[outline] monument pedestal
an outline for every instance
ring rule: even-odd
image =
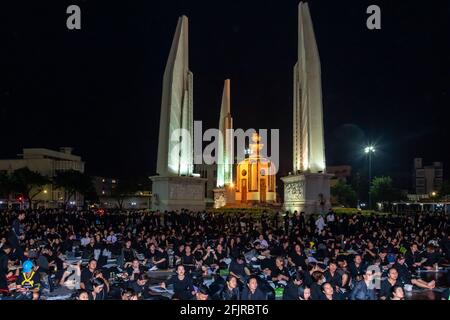
[[[305,214],[309,214],[326,213],[331,208],[330,199],[330,179],[332,175],[321,173],[301,173],[303,174],[292,175],[281,178],[284,184],[284,200],[283,209],[292,213],[295,211],[300,212],[305,212]]]
[[[235,189],[229,186],[225,186],[225,187],[213,189],[214,195],[214,208],[218,209],[227,206],[231,206],[235,204]]]
[[[176,176],[165,177],[159,176],[153,176],[151,179],[153,184],[152,187],[153,196],[152,203],[152,210],[166,211],[171,211],[185,209],[193,211],[201,211],[205,209],[205,185],[206,179],[194,177]]]

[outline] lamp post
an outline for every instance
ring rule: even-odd
[[[368,156],[368,160],[369,168],[368,166],[369,180],[369,192],[368,197],[369,195],[368,201],[368,205],[370,210],[372,207],[371,194],[370,190],[372,177],[371,178],[372,172],[371,174],[372,168],[372,155],[375,151],[375,148],[371,145],[366,147],[365,147],[364,151]]]

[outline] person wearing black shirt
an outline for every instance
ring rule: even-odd
[[[185,269],[183,265],[178,265],[176,269],[177,274],[172,276],[168,281],[161,283],[161,287],[165,289],[167,285],[173,284],[174,290],[174,295],[180,299],[185,300],[191,300],[195,294],[194,288],[191,277],[187,275]]]
[[[330,283],[326,282],[322,284],[322,291],[323,295],[321,300],[342,300],[342,298],[339,294],[334,291],[333,287]]]
[[[10,244],[15,250],[15,254],[19,260],[24,261],[27,259],[24,255],[24,251],[20,245],[20,241],[24,240],[25,238],[25,234],[23,228],[23,226],[21,222],[25,219],[25,212],[20,212],[17,218],[13,221],[9,235],[8,240]]]
[[[122,251],[124,259],[124,262],[127,263],[132,262],[132,261],[135,257],[135,252],[131,246],[132,244],[131,240],[127,240],[125,243],[125,245]]]
[[[10,245],[8,244],[4,244],[6,245],[3,245],[0,251],[0,291],[7,292],[8,288],[7,277],[9,269],[8,270],[9,255],[12,249]]]
[[[159,269],[163,269],[164,270],[169,268],[169,257],[167,252],[162,248],[158,248],[156,251],[156,255],[154,256],[153,261],[154,265]]]
[[[237,258],[233,259],[231,263],[229,268],[230,272],[230,274],[234,276],[244,283],[245,283],[247,278],[250,274],[250,272],[246,266],[245,263],[245,258],[243,255],[239,255]]]
[[[240,296],[239,289],[237,285],[237,278],[231,275],[230,274],[227,278],[225,286],[220,295],[221,300],[225,300],[229,301],[234,300],[240,300]]]
[[[196,264],[195,263],[195,258],[191,251],[191,248],[188,244],[185,248],[185,252],[184,253],[181,257],[181,262],[185,268],[185,269],[188,273],[192,272],[195,268]]]
[[[130,282],[129,284],[129,288],[133,290],[140,297],[147,298],[149,297],[148,290],[148,278],[146,274],[142,274],[135,280]]]
[[[91,259],[89,262],[87,267],[82,270],[80,278],[80,288],[88,291],[92,291],[93,290],[92,281],[95,277],[94,278],[94,273],[96,270],[97,266],[97,262],[95,259]]]
[[[403,284],[399,281],[398,276],[398,272],[395,268],[391,267],[388,271],[388,275],[387,279],[386,279],[381,282],[380,293],[379,291],[379,296],[381,300],[388,300],[391,295],[391,293],[392,287],[396,286],[400,286]]]
[[[303,283],[303,281],[301,275],[297,273],[296,277],[293,280],[289,281],[287,285],[284,289],[283,296],[283,300],[299,300],[299,292],[300,288]]]
[[[420,267],[422,258],[421,257],[420,252],[419,252],[417,243],[413,243],[412,245],[411,243],[410,249],[405,253],[405,257],[407,266],[411,269],[415,269],[419,267]]]
[[[327,282],[329,282],[333,287],[335,291],[340,290],[338,289],[342,287],[342,275],[338,272],[337,271],[337,262],[333,260],[329,262],[329,266],[327,271],[325,271],[324,276]]]
[[[202,258],[204,266],[205,265],[210,267],[214,265],[215,261],[217,261],[218,260],[216,255],[214,251],[211,248],[211,246],[207,246],[205,255]]]
[[[357,254],[356,256],[355,254],[354,260],[349,266],[350,276],[351,274],[352,279],[359,281],[362,280],[364,273],[365,269],[365,265],[362,260],[361,255]]]
[[[398,286],[396,285],[391,288],[391,293],[389,297],[389,300],[404,300],[405,298],[405,296],[404,291],[402,286]]]
[[[109,289],[109,283],[104,277],[102,273],[98,270],[97,269],[97,262],[95,259],[91,259],[88,264],[87,268],[83,269],[81,273],[80,280],[80,288],[89,291],[93,291],[93,288],[94,289],[92,284],[94,279],[98,279],[102,280],[104,284],[107,288],[107,292]]]
[[[130,280],[136,280],[139,276],[140,274],[144,273],[147,269],[147,268],[141,265],[138,259],[133,259],[129,267],[126,268],[126,271],[128,275]]]
[[[321,284],[325,282],[325,279],[323,275],[323,272],[317,270],[317,266],[315,269],[311,270],[312,271],[311,276],[312,281],[310,285],[311,291],[311,299],[314,300],[321,300],[323,295],[322,291]]]
[[[258,282],[256,277],[250,277],[247,282],[247,284],[243,289],[241,295],[241,300],[248,300],[252,301],[257,300],[267,300],[267,296],[258,288]]]
[[[307,269],[306,261],[306,257],[302,250],[301,251],[301,246],[298,244],[296,244],[293,251],[288,258],[289,266],[293,266],[298,270],[300,267],[303,271]]]
[[[435,287],[435,281],[433,280],[429,282],[427,282],[421,279],[413,279],[411,273],[408,268],[408,267],[405,262],[405,258],[403,255],[399,255],[396,260],[396,262],[393,266],[398,272],[398,278],[402,284],[412,284],[425,289],[434,289]]]
[[[107,287],[102,279],[97,278],[92,281],[92,285],[93,289],[90,293],[89,301],[90,300],[105,300],[107,299],[108,291],[108,287]]]
[[[436,247],[435,249],[434,245],[431,244],[427,246],[426,250],[423,254],[423,258],[426,259],[423,263],[422,265],[427,269],[430,270],[434,268],[434,266],[438,264],[440,259],[440,256],[438,252],[436,252]]]
[[[272,281],[276,282],[281,281],[283,281],[288,282],[290,279],[290,275],[288,270],[284,265],[284,259],[281,257],[277,257],[275,261],[275,267],[271,272]]]

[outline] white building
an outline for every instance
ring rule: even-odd
[[[75,170],[84,173],[85,165],[80,156],[72,154],[73,149],[69,147],[63,147],[58,151],[41,148],[24,148],[23,153],[18,155],[19,159],[0,159],[0,171],[11,173],[16,170],[22,168],[27,167],[31,170],[39,173],[50,178],[54,177],[57,171]],[[50,184],[45,186],[42,192],[33,199],[33,203],[37,203],[38,207],[57,207],[64,202],[64,190],[56,189]],[[81,195],[77,194],[71,201],[71,205],[78,206],[82,205],[83,199]],[[12,199],[3,199],[2,203]]]

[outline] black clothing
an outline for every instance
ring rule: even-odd
[[[238,287],[234,288],[233,290],[229,290],[227,285],[225,285],[225,287],[221,293],[221,300],[228,300],[226,301],[235,300],[240,300],[240,295]]]
[[[290,281],[284,289],[283,296],[283,300],[299,300],[299,290],[300,286],[298,286],[292,281]]]
[[[258,288],[257,287],[254,293],[251,292],[247,286],[242,290],[241,296],[241,300],[253,300],[251,301],[258,300],[267,300],[266,294],[265,294]]]
[[[174,296],[182,300],[191,300],[193,297],[192,293],[194,290],[192,279],[187,275],[185,275],[184,279],[180,280],[177,275],[173,275],[166,283],[166,285],[170,285],[173,284],[174,290]]]
[[[379,294],[380,299],[381,297],[385,297],[387,299],[389,299],[391,296],[391,290],[393,286],[391,284],[388,280],[389,279],[382,280]],[[398,278],[395,284],[395,285],[400,286],[402,285]]]
[[[93,289],[92,283],[91,282],[94,278],[94,272],[90,272],[89,268],[86,268],[81,271],[80,282],[84,284],[86,290],[88,291],[92,291]]]

